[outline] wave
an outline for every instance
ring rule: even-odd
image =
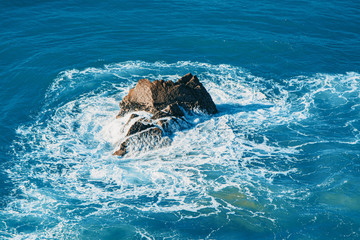
[[[150,63],[139,61],[129,61],[121,63],[106,65],[102,68],[90,68],[83,70],[68,70],[59,74],[47,91],[43,108],[35,121],[17,128],[17,138],[13,145],[14,163],[6,172],[15,185],[12,195],[8,197],[7,206],[1,210],[0,236],[7,238],[29,239],[93,237],[115,228],[136,237],[172,236],[176,238],[194,237],[176,227],[161,233],[152,226],[155,220],[167,222],[173,226],[182,223],[187,224],[195,220],[211,219],[203,222],[203,231],[196,237],[210,237],[224,229],[223,225],[236,226],[253,232],[256,227],[267,234],[278,228],[286,221],[282,216],[286,214],[293,214],[291,207],[297,204],[302,209],[307,209],[306,203],[312,195],[313,186],[301,186],[301,179],[307,174],[298,162],[305,161],[310,147],[318,148],[323,142],[346,145],[359,145],[360,74],[353,72],[335,75],[321,74],[280,80],[266,79],[254,76],[244,69],[228,65],[216,65],[194,62],[180,62],[169,64],[162,62]],[[198,114],[190,117],[192,128],[174,133],[172,145],[160,149],[131,154],[123,158],[112,156],[124,124],[123,119],[114,119],[119,110],[118,104],[140,78],[174,80],[189,72],[198,75],[219,109],[219,113],[213,116]],[[217,225],[216,219],[222,219],[223,224]]]

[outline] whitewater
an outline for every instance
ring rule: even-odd
[[[360,238],[359,154],[360,146],[360,74],[355,72],[340,74],[320,74],[304,75],[278,80],[256,76],[246,69],[226,64],[214,64],[186,61],[171,63],[161,62],[127,61],[102,66],[67,70],[59,73],[47,90],[39,113],[28,123],[19,126],[16,130],[16,138],[11,144],[12,161],[6,164],[5,171],[14,186],[6,200],[7,204],[0,209],[0,237],[4,239],[232,239],[281,239]],[[171,145],[148,151],[132,151],[124,157],[112,156],[127,118],[116,119],[120,101],[140,78],[176,80],[188,72],[196,74],[214,100],[220,113],[211,116],[198,112],[188,115],[190,127],[174,132]],[[331,228],[339,235],[327,235],[323,228]]]

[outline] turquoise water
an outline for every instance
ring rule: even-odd
[[[253,1],[80,1],[16,1],[1,1],[0,66],[1,99],[0,116],[0,239],[360,239],[360,230],[360,4],[356,1],[293,1],[289,2]],[[198,75],[218,106],[219,114],[208,116],[199,113],[189,117],[190,128],[174,133],[172,146],[146,152],[134,152],[123,158],[112,156],[124,119],[115,120],[121,100],[140,78],[174,80],[189,72]]]

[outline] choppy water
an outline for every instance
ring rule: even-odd
[[[9,3],[2,2],[1,65],[1,105],[0,238],[6,239],[360,239],[360,87],[358,14],[360,9],[356,2],[313,2],[301,1],[285,5],[263,1],[254,3],[225,1],[221,2],[130,2],[86,3],[69,1],[69,5],[59,2],[36,1],[28,5],[20,1]],[[175,133],[171,146],[146,152],[132,153],[123,158],[112,156],[125,120],[115,118],[121,100],[140,78],[175,80],[189,72],[198,75],[218,107],[219,113],[211,117],[200,113],[189,117],[191,127]]]

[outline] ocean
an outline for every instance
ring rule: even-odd
[[[126,1],[121,0],[93,1],[0,0],[0,92],[0,239],[283,239],[360,239],[360,3],[354,0],[322,1],[299,0],[295,1],[240,0]],[[191,127],[175,132],[171,145],[150,151],[132,152],[124,157],[113,156],[122,122],[115,119],[122,99],[140,78],[175,80],[190,72],[197,75],[214,100],[219,112],[211,116],[198,112],[187,117]]]

